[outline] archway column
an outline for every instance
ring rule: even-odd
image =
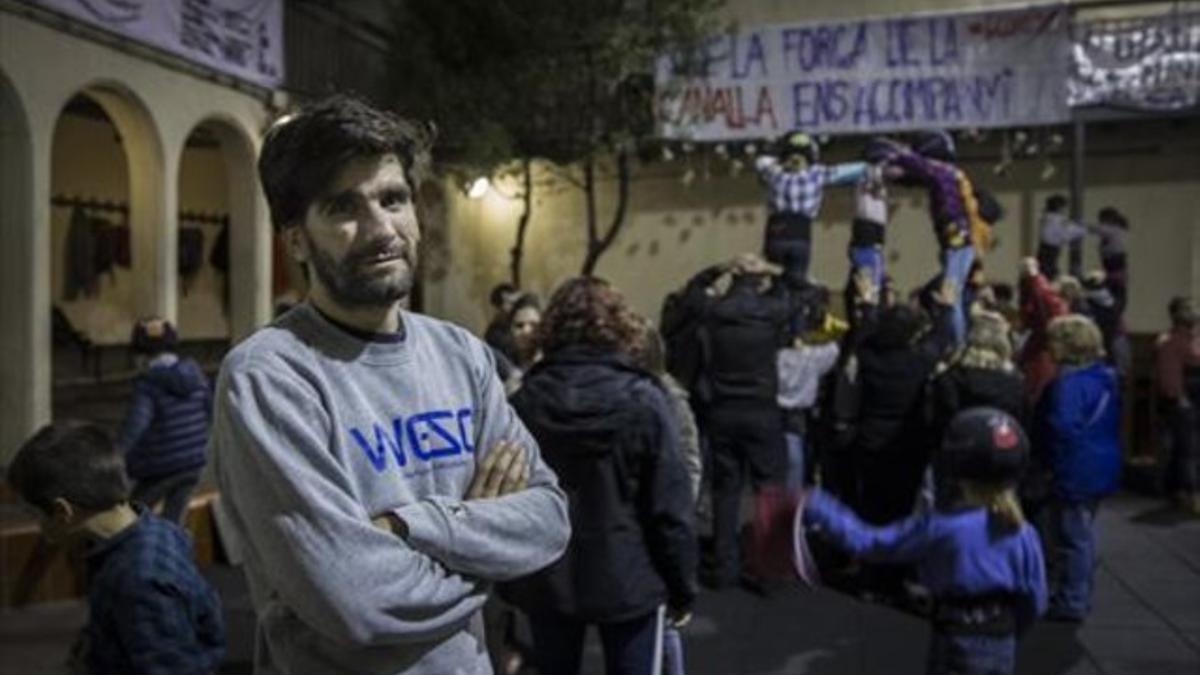
[[[231,218],[229,261],[229,281],[232,292],[230,311],[230,334],[235,344],[272,319],[272,242],[272,234],[266,201],[258,185],[256,165],[257,150],[246,134],[238,129],[233,123],[219,122],[217,128],[225,154],[227,186]]]
[[[246,194],[233,193],[230,198],[235,199],[235,212],[249,212],[253,218],[245,224],[242,232],[231,232],[230,243],[230,282],[234,291],[231,304],[230,330],[232,340],[236,343],[271,321],[273,308],[273,237],[266,203],[256,186],[257,182],[252,178],[241,184],[253,187],[249,190],[241,188]],[[238,199],[244,199],[253,204],[248,210],[236,205]]]
[[[132,271],[135,281],[133,307],[136,317],[158,316],[177,323],[178,236],[177,217],[178,192],[175,177],[165,170],[165,166],[177,166],[183,142],[163,138],[164,130],[151,119],[149,112],[127,95],[95,86],[87,91],[105,110],[122,136],[128,165]]]
[[[0,230],[5,241],[0,251],[0,415],[0,464],[6,464],[23,441],[51,418],[51,373],[52,353],[50,305],[50,228],[32,226],[49,221],[50,180],[49,151],[50,129],[34,129],[13,90],[0,78],[0,173],[5,177],[0,183]]]
[[[149,171],[130,162],[130,191],[132,238],[132,271],[138,281],[134,297],[134,307],[138,316],[160,316],[178,325],[178,194],[176,181],[168,179],[165,171]]]

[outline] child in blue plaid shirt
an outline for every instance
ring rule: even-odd
[[[217,595],[195,568],[188,536],[177,526],[129,502],[129,485],[120,451],[105,431],[92,423],[62,422],[46,426],[23,445],[9,467],[7,480],[22,499],[38,511],[44,536],[53,542],[81,536],[93,542],[88,554],[89,581],[89,620],[83,632],[80,657],[87,673],[133,675],[172,675],[216,673],[225,651],[223,619]]]
[[[862,162],[828,165],[819,163],[819,147],[815,139],[801,131],[792,131],[779,140],[777,155],[763,154],[755,163],[761,180],[767,185],[769,214],[764,243],[764,257],[784,268],[783,278],[790,288],[799,288],[807,285],[809,264],[811,257],[811,227],[819,212],[825,186],[851,184],[861,180],[867,165]]]

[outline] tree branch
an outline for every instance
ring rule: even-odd
[[[609,227],[600,244],[601,250],[606,250],[613,242],[624,223],[627,209],[630,178],[629,163],[629,156],[627,150],[622,149],[618,152],[617,161],[618,195],[616,209]]]
[[[522,195],[523,209],[518,224],[514,245],[511,251],[511,281],[516,288],[521,288],[521,265],[526,234],[531,215],[533,187],[532,176],[532,160],[527,157],[522,161],[523,175],[523,191]]]
[[[614,213],[610,224],[602,238],[597,238],[594,223],[594,217],[589,220],[589,236],[587,252],[581,274],[585,276],[592,276],[599,259],[611,246],[625,223],[628,203],[630,177],[629,164],[629,155],[627,149],[618,150],[617,161],[618,194]],[[589,202],[594,201],[593,192],[589,191]]]
[[[598,234],[596,205],[595,156],[590,154],[584,161],[584,185],[586,208],[586,221],[588,240],[588,255],[590,258],[591,250],[598,244]]]

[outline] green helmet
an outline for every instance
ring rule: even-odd
[[[800,130],[794,130],[779,138],[777,155],[784,160],[800,154],[810,163],[815,163],[819,157],[819,146],[815,138]]]

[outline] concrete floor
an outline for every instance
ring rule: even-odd
[[[1099,530],[1101,554],[1092,616],[1082,627],[1040,623],[1021,646],[1019,672],[1025,675],[1195,675],[1200,672],[1200,520],[1181,518],[1161,509],[1158,502],[1143,497],[1123,496],[1111,499],[1101,508]],[[862,603],[830,591],[790,589],[764,600],[739,589],[702,595],[693,622],[684,632],[688,672],[697,675],[893,674],[922,673],[928,631],[921,621],[886,608]],[[85,615],[82,603],[65,603],[0,614],[0,675],[64,674],[64,656]],[[249,673],[253,615],[237,571],[219,567],[208,573],[225,600],[231,657],[223,673]],[[590,636],[584,673],[598,675],[604,671],[596,639]]]

